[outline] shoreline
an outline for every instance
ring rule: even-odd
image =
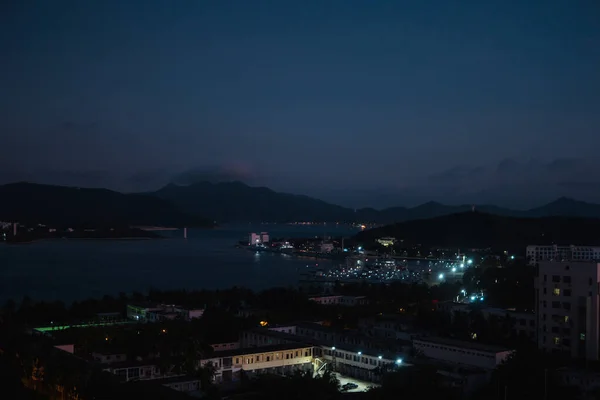
[[[147,240],[168,239],[163,237],[157,237],[153,238],[149,237],[134,237],[112,238],[74,238],[64,237],[62,238],[43,238],[35,239],[24,241],[3,241],[7,245],[18,245],[33,244],[38,242],[47,241],[61,241],[66,240],[85,241],[83,240],[92,241],[94,240],[99,241],[126,241]]]

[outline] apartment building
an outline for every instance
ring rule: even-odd
[[[503,361],[513,353],[513,350],[507,349],[502,347],[482,344],[476,342],[464,341],[446,338],[434,337],[425,337],[413,340],[414,348],[428,358],[449,363],[462,365],[479,368],[486,370],[493,370]]]
[[[216,352],[209,358],[202,359],[199,363],[203,366],[209,363],[215,368],[215,383],[239,381],[244,374],[249,377],[264,373],[284,375],[291,374],[297,371],[304,371],[313,372],[313,346],[300,343],[288,343],[266,346],[245,348]]]
[[[600,246],[581,246],[571,245],[567,246],[549,245],[529,245],[526,249],[526,255],[530,265],[534,265],[542,261],[600,261]]]
[[[600,263],[595,262],[549,261],[538,263],[538,268],[535,280],[537,317],[537,340],[539,348],[551,352],[565,352],[574,358],[593,360],[599,360],[599,299]]]

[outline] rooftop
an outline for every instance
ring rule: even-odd
[[[302,343],[285,343],[287,344],[272,345],[268,346],[245,348],[227,350],[215,352],[211,358],[219,358],[239,356],[262,353],[281,351],[309,348],[314,346],[308,344]]]
[[[479,351],[486,352],[490,352],[497,353],[501,352],[512,351],[510,349],[499,346],[493,345],[489,345],[476,342],[458,340],[456,339],[430,336],[426,337],[415,338],[414,341],[418,341],[444,345],[456,347],[461,348],[466,348]]]

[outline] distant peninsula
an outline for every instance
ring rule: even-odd
[[[57,230],[43,226],[39,226],[35,228],[20,227],[16,235],[6,234],[5,243],[10,244],[23,244],[30,243],[42,240],[63,239],[90,240],[135,240],[158,239],[163,237],[154,232],[136,228],[122,227],[118,228],[82,229],[77,230],[70,228],[67,230]]]

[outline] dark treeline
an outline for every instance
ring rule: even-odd
[[[467,212],[434,218],[408,221],[365,231],[358,234],[356,239],[365,243],[374,242],[377,238],[390,236],[403,241],[406,246],[422,245],[427,246],[474,248],[490,248],[520,252],[529,244],[577,243],[591,245],[600,241],[600,219],[590,218],[555,217],[533,218],[522,218],[502,216],[476,212]]]

